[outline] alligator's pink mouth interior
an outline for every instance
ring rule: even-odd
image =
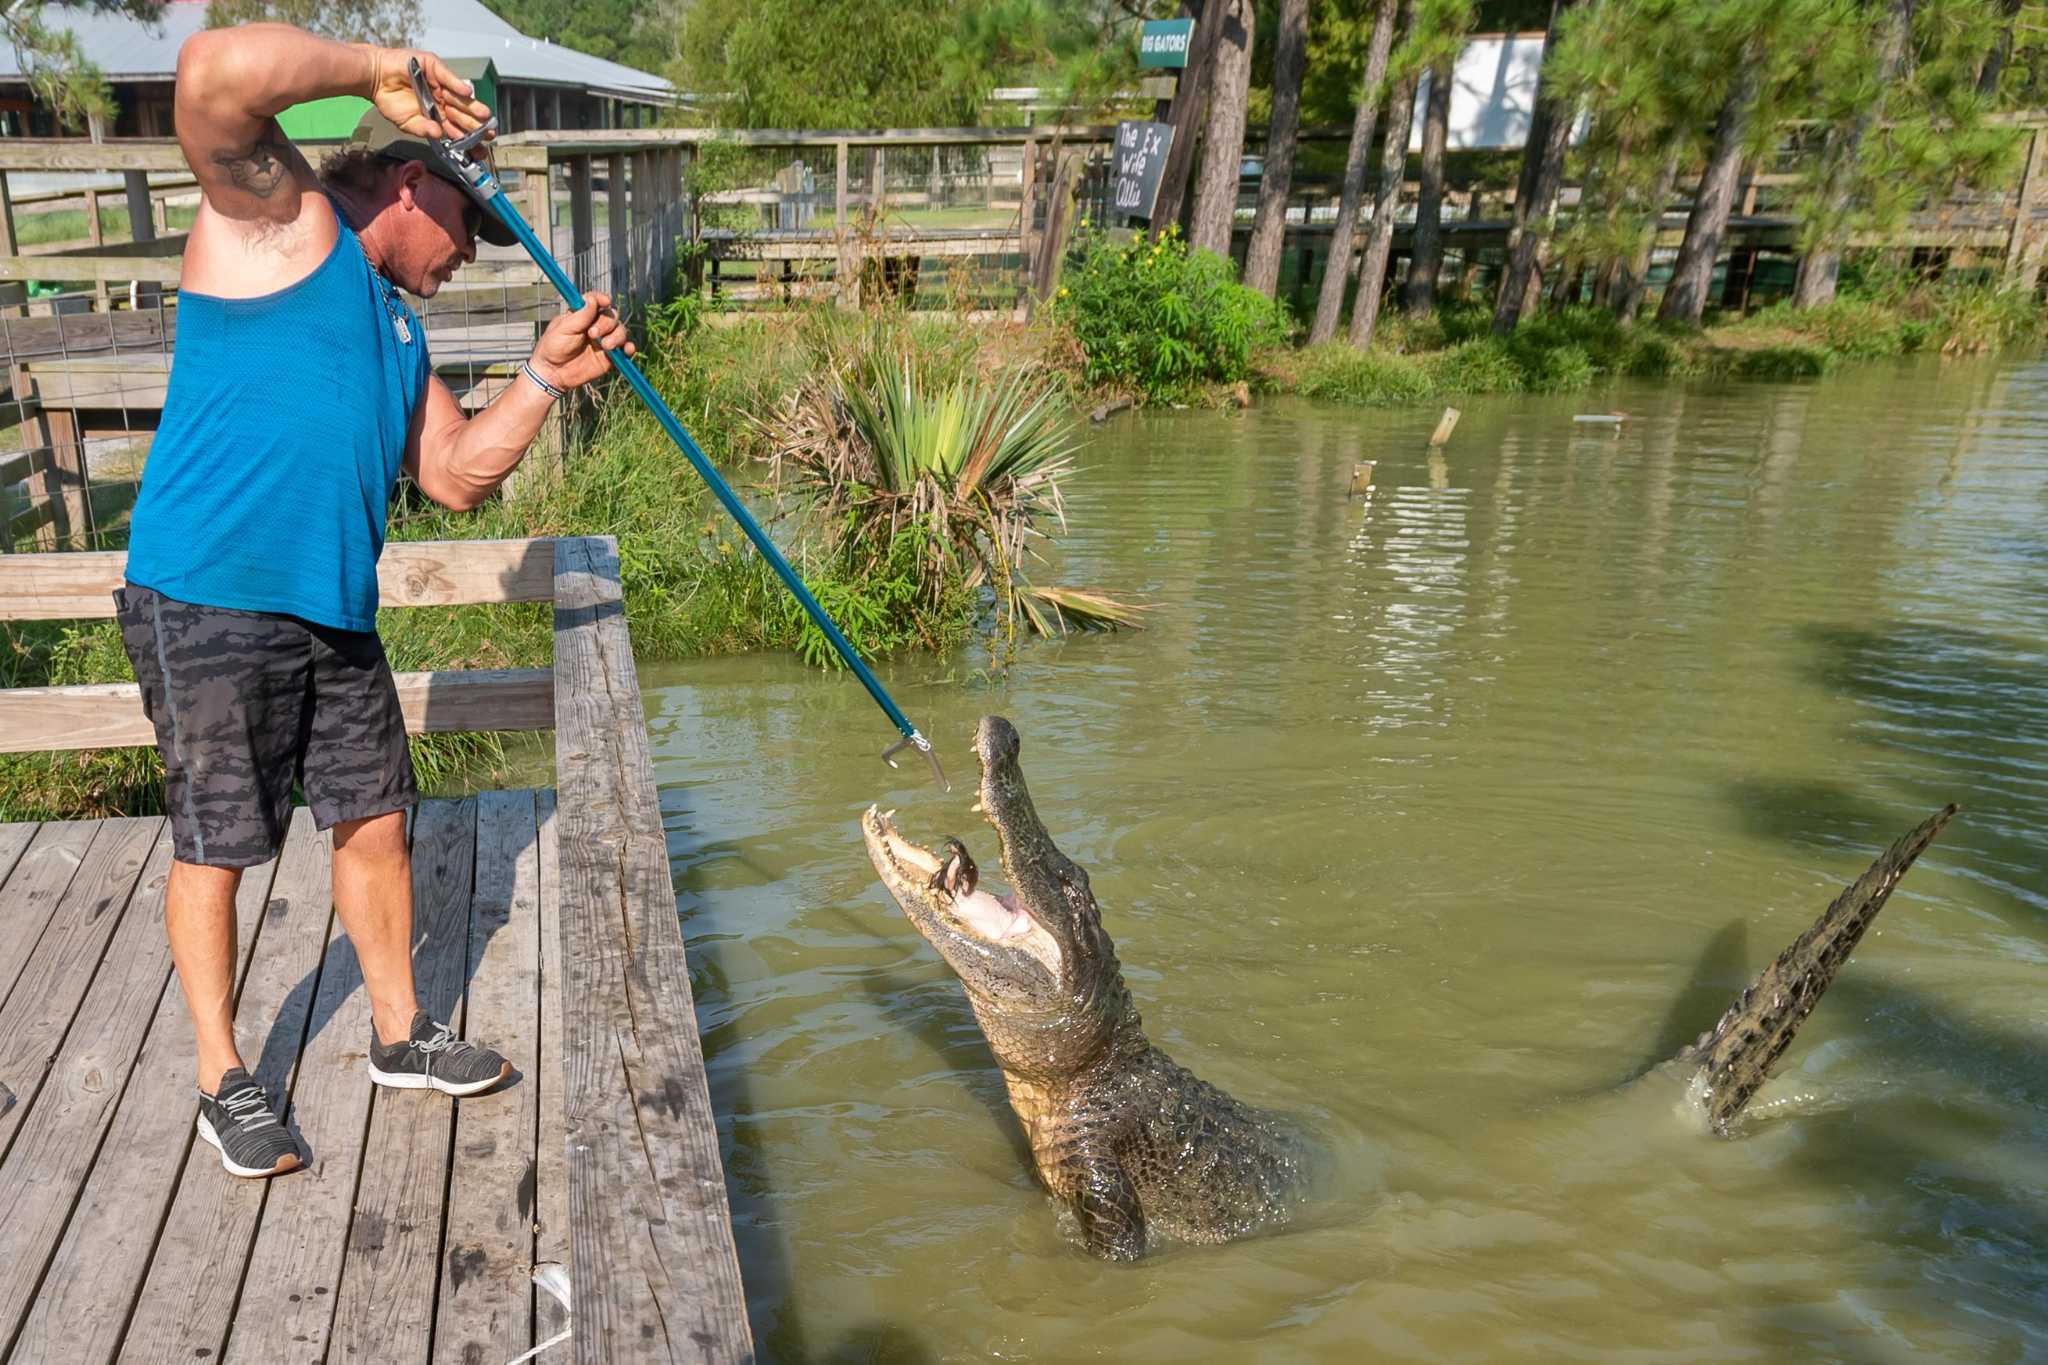
[[[1017,908],[1013,895],[989,891],[983,882],[966,895],[956,895],[942,885],[931,885],[943,862],[936,854],[900,836],[889,815],[870,808],[864,820],[869,848],[879,851],[900,880],[925,892],[927,901],[975,936],[992,942],[1011,943],[1027,937],[1035,926],[1029,915]]]

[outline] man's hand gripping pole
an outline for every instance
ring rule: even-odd
[[[903,736],[882,754],[885,762],[896,769],[896,754],[913,746],[924,758],[942,790],[951,790],[931,744],[908,720],[749,512],[622,349],[604,352],[610,360],[842,659]],[[572,312],[584,306],[583,295],[503,192],[488,158],[487,139],[496,132],[495,116],[461,139],[435,138],[425,139],[446,167],[468,184],[517,238],[540,269],[548,276]],[[415,58],[408,70],[423,115],[439,124],[439,116],[423,71]]]

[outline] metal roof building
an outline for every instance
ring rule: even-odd
[[[421,25],[416,45],[448,59],[488,60],[496,68],[500,122],[507,132],[543,128],[603,128],[650,122],[654,108],[675,102],[676,90],[664,78],[523,34],[477,0],[420,0]],[[82,49],[112,84],[120,112],[108,133],[118,136],[170,136],[171,100],[177,53],[184,40],[205,26],[206,0],[169,0],[158,24],[78,7],[48,4],[42,14],[47,25],[76,32]],[[0,135],[57,135],[50,113],[32,104],[16,53],[0,45]]]

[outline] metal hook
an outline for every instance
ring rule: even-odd
[[[922,755],[930,768],[933,778],[944,792],[950,793],[951,786],[944,773],[931,743],[919,732],[913,731],[883,752],[882,759],[893,769],[899,767],[894,756],[907,747],[915,747]]]

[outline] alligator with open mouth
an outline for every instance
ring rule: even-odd
[[[1019,766],[1020,739],[1009,721],[989,715],[977,727],[975,747],[981,770],[979,808],[998,835],[1009,892],[990,890],[961,840],[949,838],[934,852],[903,838],[890,816],[871,807],[862,818],[866,848],[888,891],[958,976],[999,1067],[1043,1184],[1074,1214],[1086,1250],[1104,1259],[1134,1260],[1168,1240],[1218,1244],[1282,1222],[1308,1197],[1317,1155],[1307,1136],[1283,1117],[1247,1106],[1173,1062],[1147,1038],[1084,870],[1062,854],[1038,818]],[[1715,1026],[1658,1070],[1688,1071],[1688,1093],[1713,1131],[1726,1135],[1908,868],[1957,811],[1950,804],[1894,844],[1743,992]]]

